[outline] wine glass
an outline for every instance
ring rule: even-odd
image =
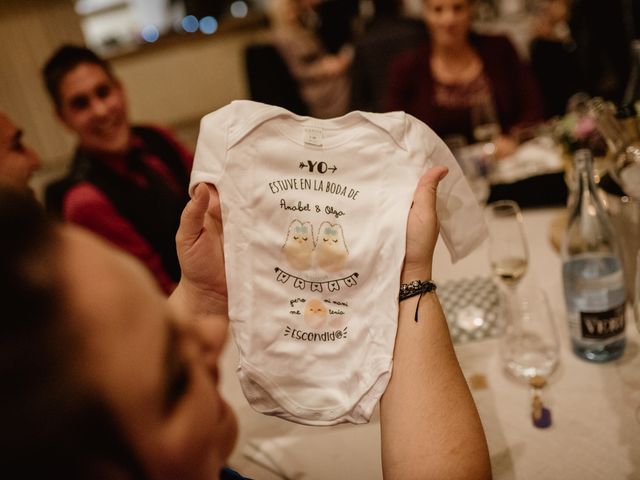
[[[633,198],[640,198],[640,145],[634,144],[626,148],[625,152],[619,155],[615,161],[612,170],[612,175],[625,193]]]
[[[518,320],[508,323],[502,343],[502,356],[506,370],[514,377],[529,383],[535,377],[541,377],[545,379],[555,370],[558,362],[559,345],[552,313],[547,296],[543,290],[533,286],[520,295],[514,303],[515,307],[512,313]]]
[[[482,143],[491,142],[501,133],[501,129],[494,106],[490,98],[488,98],[475,104],[471,108],[470,113],[471,127],[472,125],[474,139],[478,142]]]
[[[523,229],[522,215],[516,202],[509,200],[501,200],[488,205],[486,209],[487,222],[489,233],[489,259],[492,272],[502,286],[501,290],[503,318],[507,324],[517,320],[515,313],[517,306],[517,287],[526,272],[528,264],[528,251]]]
[[[480,150],[471,148],[464,151],[459,155],[458,160],[460,166],[470,187],[477,201],[481,206],[485,204],[490,194],[490,183],[487,174],[487,167],[483,150]]]
[[[490,191],[490,185],[487,174],[487,165],[485,149],[467,145],[466,138],[462,135],[449,135],[443,139],[455,157],[477,201],[480,205],[484,205],[489,197]]]
[[[486,209],[489,234],[489,253],[491,268],[494,275],[506,288],[511,295],[515,294],[517,286],[526,272],[528,264],[528,250],[524,233],[522,215],[517,203],[510,200],[502,200],[489,204]]]
[[[556,369],[559,359],[559,343],[555,328],[555,324],[547,296],[542,290],[534,287],[526,289],[524,293],[516,297],[515,307],[511,310],[513,322],[508,322],[504,337],[501,342],[501,354],[505,370],[515,378],[528,384],[531,388],[531,416],[533,425],[539,428],[548,428],[551,424],[551,410],[544,405],[542,398],[542,389],[547,385],[549,377]]]

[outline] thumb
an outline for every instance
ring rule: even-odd
[[[210,184],[206,184],[209,199],[207,211],[215,220],[220,225],[222,221],[221,212],[221,206],[220,201],[219,194],[215,186]]]
[[[203,226],[205,213],[209,203],[209,192],[207,188],[203,183],[196,186],[192,199],[187,204],[182,213],[179,228],[176,237],[176,241],[185,241],[192,243],[197,239],[201,232]]]
[[[437,166],[430,169],[420,178],[414,197],[414,203],[435,210],[437,188],[439,183],[448,173],[448,168],[444,166]]]

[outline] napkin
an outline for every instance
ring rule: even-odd
[[[530,177],[552,173],[557,173],[564,170],[564,163],[561,155],[552,139],[545,137],[539,137],[523,143],[512,155],[504,158],[495,162],[489,176],[491,184],[513,183]]]

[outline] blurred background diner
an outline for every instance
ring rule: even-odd
[[[638,33],[637,2],[622,0],[604,3],[590,0],[474,0],[442,3],[419,0],[306,1],[296,0],[211,1],[59,0],[55,1],[2,2],[2,59],[0,102],[7,115],[24,128],[27,142],[41,155],[43,167],[32,182],[39,196],[48,182],[66,171],[74,144],[73,136],[46,112],[51,111],[38,71],[56,47],[64,43],[84,44],[108,60],[127,91],[131,123],[152,123],[170,127],[189,149],[194,149],[199,117],[235,99],[252,98],[318,116],[340,114],[355,108],[375,111],[402,108],[424,120],[442,136],[464,137],[465,143],[476,143],[480,137],[494,139],[498,157],[512,152],[514,145],[538,132],[527,128],[544,119],[565,115],[568,99],[578,91],[620,102],[630,74],[630,42]],[[446,8],[458,9],[452,25],[442,24]],[[453,42],[455,55],[447,55],[447,42]],[[327,112],[317,111],[317,102],[324,103]],[[287,53],[287,47],[301,52]]]
[[[45,197],[46,208],[52,215],[90,230],[140,259],[153,274],[162,290],[169,295],[180,278],[180,270],[175,249],[175,236],[181,213],[188,200],[187,190],[193,159],[192,154],[167,131],[156,126],[130,124],[125,89],[113,72],[109,63],[89,49],[73,45],[63,45],[54,52],[43,67],[42,76],[58,119],[77,137],[77,146],[67,175],[47,186]]]
[[[318,0],[272,0],[269,10],[272,30],[272,38],[278,52],[282,57],[289,72],[293,77],[307,110],[311,116],[318,118],[329,118],[338,117],[348,112],[351,84],[350,69],[353,57],[353,50],[348,44],[349,37],[338,39],[324,37],[320,34],[325,31],[325,23],[331,23],[331,18],[321,19],[318,7],[323,3]],[[336,25],[335,33],[343,30]],[[349,16],[339,17],[346,19],[349,26]]]
[[[24,132],[17,126],[0,110],[0,185],[3,185],[20,190],[28,190],[32,175],[40,168],[40,161],[37,155],[31,148],[24,144],[22,139]]]
[[[404,110],[427,123],[443,138],[453,135],[463,135],[467,142],[495,141],[497,157],[502,157],[514,152],[517,143],[518,131],[532,126],[542,120],[541,101],[536,84],[524,63],[519,58],[510,41],[504,36],[477,34],[471,31],[474,0],[424,0],[424,17],[428,32],[428,42],[402,55],[394,61],[389,72],[385,104],[386,110]]]
[[[189,169],[201,117],[237,99],[250,99],[283,107],[297,114],[329,119],[356,109],[377,112],[403,110],[423,121],[445,140],[460,164],[480,204],[510,199],[519,205],[530,251],[528,262],[549,299],[560,337],[554,413],[562,431],[550,430],[553,442],[530,432],[526,409],[513,406],[528,395],[507,379],[479,340],[497,349],[501,330],[491,321],[476,338],[450,318],[450,329],[487,429],[495,478],[640,478],[638,439],[640,432],[640,343],[632,320],[639,317],[637,267],[640,257],[640,2],[635,0],[226,0],[5,0],[0,3],[0,184],[30,190],[42,203],[53,198],[62,217],[93,229],[146,263],[166,294],[172,290],[180,271],[165,272],[163,253],[153,252],[156,239],[111,228],[115,203],[125,204],[141,192],[133,188],[118,199],[107,195],[101,209],[68,200],[70,174],[77,174],[79,154],[143,159],[130,178],[155,192],[173,216],[163,215],[153,200],[136,213],[138,221],[151,210],[150,224],[163,224],[161,235],[164,254],[173,247],[173,225],[185,200],[186,178],[142,151],[145,141],[134,134],[138,126],[150,127],[173,152],[168,163]],[[618,243],[627,297],[627,346],[623,357],[600,369],[571,357],[562,294],[561,253],[569,209],[578,188],[572,158],[585,147],[593,158],[591,176]],[[346,429],[337,428],[315,437],[286,425],[268,423],[244,405],[239,388],[231,377],[223,384],[240,413],[243,435],[232,461],[258,478],[294,478],[300,471],[291,451],[306,459],[321,441],[339,447]],[[79,65],[75,64],[47,88],[42,72],[65,44],[84,48],[96,59],[79,63],[97,68],[77,72],[80,84],[100,76],[102,88],[89,88],[85,100],[97,100],[98,111],[116,97],[117,116],[103,117],[103,145],[92,144],[92,130],[78,120],[78,95],[65,95],[56,85]],[[453,300],[479,288],[495,314],[498,292],[485,259],[488,247],[466,262],[454,266],[438,257],[441,278],[454,283],[442,289],[447,314],[463,307]],[[543,468],[538,458],[556,454],[577,431],[584,435],[584,443],[566,453],[572,465]],[[359,431],[355,455],[369,455],[374,448],[367,427]],[[315,474],[350,463],[337,452],[335,466],[310,458]],[[617,422],[594,425],[585,419],[606,408]],[[594,446],[603,438],[620,447],[617,455],[600,454]],[[597,383],[592,403],[574,412],[571,407],[589,396],[588,380]],[[270,446],[259,442],[266,429],[283,438]],[[233,371],[235,358],[227,352],[226,370]],[[273,459],[289,473],[274,474]],[[361,478],[378,478],[367,469]],[[293,431],[299,443],[284,438]],[[522,284],[536,283],[527,275]]]

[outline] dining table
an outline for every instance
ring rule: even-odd
[[[457,327],[454,318],[448,318],[456,353],[479,412],[489,447],[493,475],[496,480],[519,479],[604,479],[640,479],[640,337],[630,305],[626,312],[626,347],[622,358],[606,363],[592,363],[579,358],[571,350],[563,291],[562,258],[551,240],[564,206],[523,209],[523,223],[529,251],[529,260],[527,272],[519,288],[538,288],[546,293],[560,346],[558,365],[542,392],[543,403],[551,411],[551,425],[547,428],[535,428],[531,415],[532,390],[529,386],[509,376],[499,355],[502,335],[500,316],[480,333],[466,334]],[[304,426],[255,412],[244,398],[235,373],[239,357],[230,338],[221,358],[221,391],[236,413],[239,423],[239,437],[228,464],[247,477],[257,479],[362,479],[373,480],[382,478],[379,415],[377,409],[369,423],[362,425],[343,424],[329,427]],[[440,238],[435,251],[433,274],[446,314],[465,294],[464,289],[479,288],[487,298],[487,310],[495,309],[499,296],[491,278],[487,240],[466,257],[453,264]]]

